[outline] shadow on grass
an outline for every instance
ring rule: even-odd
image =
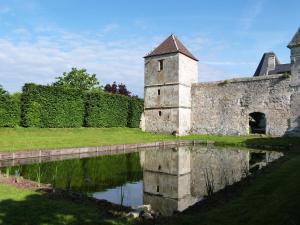
[[[109,220],[113,218],[106,214],[100,209],[87,203],[76,204],[73,202],[68,200],[64,200],[57,197],[51,197],[45,194],[34,194],[27,195],[25,199],[19,201],[8,199],[0,201],[0,224],[21,225],[30,225],[53,224],[57,225],[70,224],[101,224],[106,225],[113,223]]]
[[[277,148],[279,149],[286,150],[293,150],[291,149],[297,150],[298,147],[300,151],[300,138],[298,137],[268,137],[264,138],[254,138],[246,140],[242,143],[247,147],[256,148],[263,148],[273,150]]]

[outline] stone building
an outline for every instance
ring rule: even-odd
[[[291,64],[281,64],[274,52],[265,53],[262,58],[253,77],[240,78],[213,82],[198,82],[198,60],[174,35],[170,36],[151,52],[145,56],[144,106],[143,127],[145,131],[161,133],[172,133],[178,135],[194,134],[246,135],[252,133],[261,133],[276,136],[289,135],[300,136],[300,27],[288,46],[291,50]]]

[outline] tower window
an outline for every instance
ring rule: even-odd
[[[162,112],[161,111],[158,112],[159,114],[160,117],[162,114]]]
[[[163,69],[164,64],[163,61],[165,60],[158,60],[158,71],[162,71]]]
[[[158,95],[160,95],[161,91],[160,93],[160,89],[158,89]]]
[[[159,186],[157,184],[156,191],[159,192]]]

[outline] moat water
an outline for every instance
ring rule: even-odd
[[[164,215],[171,215],[177,211],[182,211],[206,197],[227,186],[239,181],[250,174],[262,168],[271,162],[283,156],[282,152],[245,149],[241,149],[230,147],[223,148],[214,146],[198,145],[194,146],[166,147],[162,149],[146,149],[131,153],[96,157],[92,155],[76,156],[72,159],[47,159],[50,161],[37,163],[31,160],[24,160],[17,162],[6,162],[1,169],[2,173],[8,173],[18,175],[28,179],[52,185],[53,187],[82,193],[117,204],[134,207],[144,204],[150,204],[154,210]]]

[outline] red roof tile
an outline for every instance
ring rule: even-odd
[[[163,55],[171,53],[181,53],[197,61],[199,61],[198,60],[178,39],[174,34],[172,34],[156,48],[151,52],[144,57],[147,58],[153,56]]]

